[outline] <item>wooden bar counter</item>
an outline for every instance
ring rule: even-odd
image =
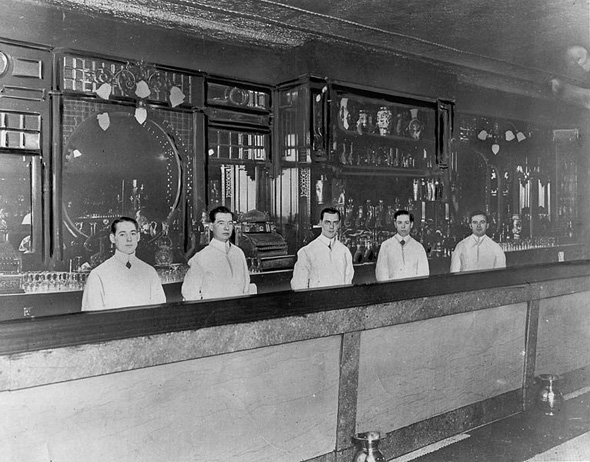
[[[560,374],[565,378],[564,392],[588,385],[590,365],[590,262],[576,261],[469,274],[433,276],[423,279],[296,292],[277,292],[236,299],[228,299],[14,320],[0,323],[0,390],[2,461],[82,460],[89,461],[118,460],[347,461],[352,458],[352,434],[375,429],[386,433],[381,446],[388,459],[474,427],[519,412],[530,404],[535,376],[544,373]]]
[[[1,460],[133,460],[344,461],[352,459],[351,434],[376,429],[386,433],[382,446],[388,459],[463,431],[518,412],[529,406],[536,376],[542,373],[562,374],[565,379],[565,392],[587,385],[590,366],[589,261],[579,261],[468,274],[435,276],[425,279],[296,292],[278,292],[237,299],[229,299],[5,321],[0,323],[0,403],[3,413]]]

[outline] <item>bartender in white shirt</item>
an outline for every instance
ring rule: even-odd
[[[488,218],[486,213],[481,211],[473,211],[470,216],[470,226],[472,234],[458,243],[452,254],[450,270],[451,273],[469,271],[493,269],[506,267],[506,260],[505,253],[499,245],[486,235],[488,227]]]
[[[114,255],[92,270],[87,279],[84,290],[82,304],[82,311],[101,310],[132,306],[159,304],[166,302],[166,297],[159,276],[154,268],[136,257],[135,253],[140,237],[138,222],[131,217],[122,217],[113,221],[111,226],[110,241],[116,246]]]
[[[336,238],[340,225],[340,212],[334,208],[326,208],[321,211],[320,217],[321,235],[306,246],[299,250],[291,281],[292,290],[311,288],[352,284],[354,273],[352,257],[349,249]]]
[[[426,253],[422,244],[411,237],[410,232],[414,225],[414,217],[408,210],[397,210],[394,215],[394,223],[397,233],[392,237],[383,242],[379,251],[375,271],[376,281],[386,281],[399,279],[424,277],[429,275],[429,265]]]
[[[183,281],[181,292],[185,300],[196,300],[247,295],[256,294],[256,285],[250,283],[250,277],[245,255],[239,247],[231,243],[230,239],[234,231],[234,220],[232,212],[224,206],[220,206],[210,211],[209,215],[213,237],[208,245],[192,257],[188,262],[190,267]]]

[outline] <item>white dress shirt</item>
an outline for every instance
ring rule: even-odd
[[[190,267],[183,281],[181,292],[185,300],[195,300],[239,296],[250,294],[250,277],[245,256],[242,250],[229,242],[225,243],[217,239],[212,239],[209,245],[193,256],[188,263]]]
[[[291,286],[293,290],[321,287],[353,284],[352,281],[354,274],[354,268],[350,251],[347,247],[336,239],[329,239],[321,234],[320,236],[298,251],[296,264],[295,264],[291,281]]]
[[[166,299],[159,275],[153,267],[139,259],[134,254],[128,255],[117,250],[114,255],[91,271],[88,277],[84,288],[82,304],[82,311],[101,310],[132,306],[138,306],[165,303]],[[130,262],[130,269],[125,265]]]
[[[424,247],[410,236],[403,238],[397,234],[382,243],[378,255],[375,271],[377,281],[383,281],[408,278],[424,277],[429,275],[429,266],[427,256]],[[402,239],[404,242],[403,246],[401,243]]]
[[[479,238],[472,234],[458,243],[452,254],[450,270],[451,273],[467,271],[501,268],[506,268],[506,260],[505,253],[499,245],[486,235]]]

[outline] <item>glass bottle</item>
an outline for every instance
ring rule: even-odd
[[[392,121],[392,112],[387,106],[381,106],[377,113],[377,126],[379,130],[379,134],[383,136],[391,135]]]
[[[163,229],[162,234],[157,241],[157,245],[158,249],[155,254],[155,260],[156,266],[163,267],[170,267],[172,263],[173,259],[172,248],[172,241],[168,234],[169,229],[167,223],[163,221],[162,225]]]

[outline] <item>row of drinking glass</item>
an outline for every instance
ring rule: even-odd
[[[161,280],[162,284],[182,282],[186,273],[188,269],[188,266],[183,264],[172,264],[168,267],[158,267],[156,268]]]
[[[80,272],[39,271],[22,272],[22,278],[21,287],[25,293],[36,293],[57,292],[83,290],[88,273]]]
[[[554,247],[560,244],[557,237],[539,237],[537,238],[526,238],[521,240],[507,241],[499,243],[504,251],[513,251],[526,250],[538,248],[543,248]]]
[[[85,272],[35,271],[27,272],[21,274],[22,279],[21,288],[27,293],[35,293],[58,292],[83,290],[87,277],[89,273]],[[158,268],[158,272],[163,284],[177,282],[182,282],[188,266],[178,264],[162,269]]]

